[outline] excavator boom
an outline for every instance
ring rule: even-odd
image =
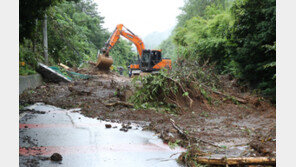
[[[119,39],[121,34],[123,36],[135,44],[136,47],[140,57],[142,56],[142,53],[145,48],[144,44],[141,39],[128,29],[121,24],[118,24],[106,43],[105,42],[105,46],[101,49],[101,53],[98,53],[98,56],[97,67],[101,69],[107,69],[108,71],[109,67],[113,64],[113,61],[111,57],[109,57],[109,52],[113,47]],[[122,29],[125,28],[126,30]]]

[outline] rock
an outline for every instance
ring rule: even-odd
[[[107,128],[111,128],[113,126],[110,124],[105,124],[106,129]]]
[[[126,124],[122,124],[122,128],[127,129],[132,129],[131,123],[129,121],[128,124],[124,125]]]
[[[50,160],[55,161],[62,161],[62,157],[59,153],[55,153],[51,155]]]
[[[128,132],[127,131],[129,130],[126,128],[121,128],[120,131]]]

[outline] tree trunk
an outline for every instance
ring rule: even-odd
[[[229,158],[214,158],[200,157],[196,157],[198,158],[193,158],[199,163],[215,165],[274,165],[276,164],[276,160],[275,158],[263,157],[247,157]]]
[[[43,30],[43,38],[44,52],[45,64],[48,65],[48,47],[47,32],[47,17],[46,13],[44,17]]]

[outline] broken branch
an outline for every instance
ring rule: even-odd
[[[182,90],[184,94],[186,92],[180,82],[177,81],[169,77],[165,76],[166,78],[174,82],[179,85],[179,86]],[[193,100],[188,96],[190,95],[186,96],[188,98],[189,102],[189,107],[192,108]]]
[[[221,148],[221,147],[210,142],[200,139],[194,137],[189,135],[190,134],[187,134],[184,132],[183,131],[178,125],[176,125],[175,121],[172,119],[170,119],[171,122],[173,127],[179,132],[179,135],[180,133],[182,137],[183,135],[190,143],[190,140],[197,142],[201,142],[215,147],[220,148]]]

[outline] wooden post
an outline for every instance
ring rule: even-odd
[[[48,45],[47,30],[47,16],[45,13],[44,17],[43,28],[43,38],[44,52],[45,64],[48,65]]]

